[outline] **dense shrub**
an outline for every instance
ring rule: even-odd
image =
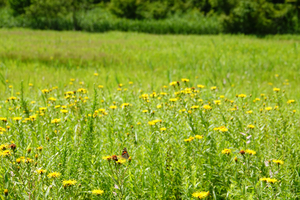
[[[103,31],[110,30],[136,31],[152,33],[164,33],[201,34],[218,33],[222,32],[231,33],[260,34],[293,33],[299,33],[300,5],[300,0],[287,1],[279,0],[0,0],[0,5],[6,5],[5,2],[9,2],[10,8],[5,8],[3,12],[3,16],[0,15],[0,26],[4,27],[21,26],[41,29],[72,30]]]
[[[13,10],[13,13],[16,17],[16,15],[20,15],[25,13],[25,9],[31,5],[31,1],[29,0],[8,0],[9,2],[9,4],[12,10]]]
[[[235,33],[256,34],[254,33],[265,34],[270,34],[291,32],[295,32],[296,27],[298,22],[293,15],[293,7],[288,4],[278,4],[280,5],[273,4],[265,0],[243,0],[232,10],[228,16],[223,17],[223,27],[226,32]]]
[[[0,7],[5,7],[7,4],[7,0],[0,0]]]
[[[110,9],[112,12],[114,14],[119,17],[124,18],[133,19],[137,19],[142,18],[141,11],[143,4],[138,0],[112,0],[111,2]]]

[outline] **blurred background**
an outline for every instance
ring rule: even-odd
[[[300,0],[0,0],[0,28],[21,27],[36,29],[67,30],[79,30],[93,32],[102,32],[114,30],[121,31],[130,31],[161,34],[209,34],[232,33],[238,33],[262,35],[267,34],[295,34],[300,32],[299,22],[300,14]]]

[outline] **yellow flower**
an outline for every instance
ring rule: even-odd
[[[207,105],[205,105],[202,107],[206,110],[211,110],[212,108],[212,107],[206,104]]]
[[[295,103],[295,100],[288,100],[287,102],[288,104]]]
[[[284,163],[284,161],[280,160],[273,160],[273,162],[279,165],[285,164]]]
[[[181,82],[189,82],[189,79],[184,78],[180,79],[183,81]]]
[[[247,150],[244,151],[250,155],[255,155],[257,153],[255,151],[247,149]]]
[[[60,122],[62,120],[60,119],[55,119],[51,120],[51,123],[55,123],[56,124]]]
[[[50,173],[47,175],[49,179],[50,178],[59,178],[61,175],[61,173],[57,172],[53,172],[51,173]]]
[[[231,150],[230,149],[224,149],[223,151],[222,149],[222,154],[227,154],[228,156],[231,152]]]
[[[41,151],[43,148],[42,146],[38,147],[37,146],[37,150]]]
[[[66,187],[71,186],[76,184],[78,182],[75,180],[64,180],[63,182],[63,186]]]
[[[222,127],[216,127],[212,130],[218,131],[218,130],[222,132],[227,132],[228,130],[229,129],[224,126],[220,126]]]
[[[118,159],[120,160],[116,161],[116,163],[120,164],[124,164],[126,161],[126,159]]]
[[[248,114],[252,114],[254,112],[251,110],[245,112]]]
[[[198,139],[202,139],[204,137],[201,135],[196,135],[195,138]]]
[[[213,90],[216,90],[217,88],[218,87],[214,86],[209,89]]]
[[[39,169],[35,171],[39,174],[44,174],[46,171],[47,170]]]
[[[94,76],[98,76],[98,73],[94,73]]]
[[[189,137],[188,139],[184,139],[185,142],[189,142],[195,139],[195,137],[191,137],[193,136]]]
[[[155,123],[162,122],[162,120],[151,120],[153,121],[149,121],[148,124],[152,126],[155,125],[157,124]]]
[[[4,189],[4,195],[7,196],[8,196],[8,189]]]
[[[118,107],[113,105],[109,107],[111,108],[110,109],[116,110],[115,109]]]
[[[214,100],[214,104],[219,105],[221,104],[221,100]]]
[[[123,103],[121,106],[121,108],[127,107],[131,104],[127,103]]]
[[[162,131],[166,131],[166,128],[164,127],[159,129]]]
[[[14,122],[15,121],[19,121],[22,120],[22,117],[13,117]]]
[[[169,100],[169,101],[174,102],[178,101],[177,100],[177,98],[172,98],[170,99]]]
[[[111,156],[103,156],[102,159],[110,161],[108,160],[111,160]]]
[[[238,97],[243,98],[244,98],[248,95],[243,94],[239,94]]]
[[[266,181],[270,178],[260,178],[260,181],[268,182]]]
[[[248,127],[246,128],[253,129],[255,128],[255,126],[251,124],[246,126]]]
[[[9,150],[5,150],[1,152],[0,151],[0,156],[7,157],[11,155],[11,152]]]
[[[168,85],[173,86],[174,86],[178,83],[175,81],[172,82]]]
[[[97,85],[99,86],[97,87],[102,89],[103,87],[103,85]]]
[[[197,87],[201,89],[205,88],[205,86],[203,85],[197,85]]]
[[[99,195],[101,195],[105,192],[102,190],[96,189],[98,190],[94,190],[93,189],[92,194]]]
[[[272,110],[272,107],[267,107],[264,109],[268,111]]]
[[[269,178],[267,181],[268,183],[272,183],[273,184],[279,181],[277,179],[273,179]]]
[[[47,107],[40,107],[39,109],[40,111],[44,111],[47,110]]]
[[[273,88],[273,91],[278,92],[280,91],[280,88]]]
[[[190,108],[192,109],[198,109],[200,107],[196,105],[195,105]]]
[[[151,121],[149,121],[148,124],[152,126],[156,124],[155,122]]]
[[[196,192],[192,194],[192,196],[200,199],[203,199],[209,196],[210,193],[208,192]]]
[[[274,183],[279,181],[277,179],[265,178],[261,178],[260,181],[268,182],[269,183]]]
[[[61,113],[68,113],[68,110],[64,109],[60,110]]]

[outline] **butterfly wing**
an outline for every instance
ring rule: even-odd
[[[129,156],[128,152],[126,148],[124,148],[122,152],[122,158],[127,159],[129,158]]]

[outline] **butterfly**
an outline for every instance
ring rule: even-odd
[[[129,155],[127,151],[126,147],[125,147],[122,152],[122,153],[121,157],[125,159],[129,159],[130,156]]]

